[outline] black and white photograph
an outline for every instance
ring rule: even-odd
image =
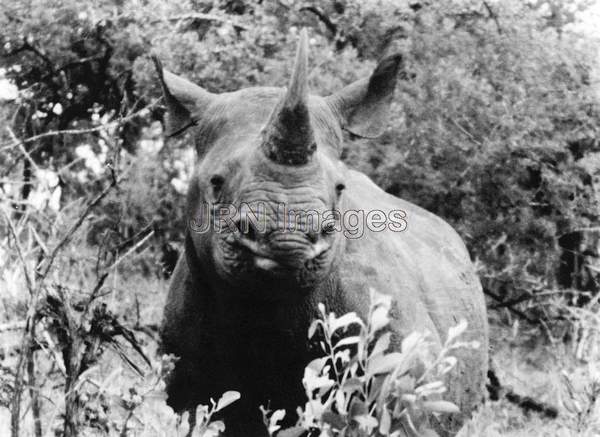
[[[0,0],[0,437],[600,437],[600,0]]]

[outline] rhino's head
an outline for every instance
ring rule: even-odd
[[[330,271],[344,245],[339,214],[331,211],[343,210],[346,168],[339,158],[342,148],[342,129],[362,137],[376,137],[382,129],[394,87],[400,59],[398,54],[382,61],[370,78],[358,81],[325,98],[309,95],[307,80],[307,36],[303,29],[291,79],[287,89],[261,87],[244,89],[232,93],[213,94],[190,82],[163,69],[155,58],[168,111],[167,127],[171,135],[192,128],[199,158],[188,194],[188,218],[193,225],[190,234],[199,260],[222,279],[234,285],[285,280],[287,289],[305,288],[324,278]],[[225,228],[215,227],[217,215]]]

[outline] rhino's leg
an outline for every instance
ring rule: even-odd
[[[239,369],[247,367],[249,358],[242,350],[243,340],[233,335],[216,339],[215,328],[210,324],[208,310],[215,312],[215,302],[207,302],[205,298],[208,294],[202,283],[190,275],[185,257],[182,257],[175,268],[165,307],[161,332],[162,352],[173,354],[178,357],[174,369],[167,381],[167,404],[180,414],[188,411],[193,418],[198,404],[210,405],[210,398],[217,400],[226,390],[236,390],[241,392],[242,398],[229,406],[213,418],[225,421],[226,426],[225,437],[262,437],[268,435],[252,389],[248,390]]]
[[[241,399],[229,406],[223,411],[223,415],[219,418],[223,420],[226,428],[224,434],[227,437],[268,437],[268,431],[262,420],[262,416],[260,411],[253,402],[245,398],[243,393]]]
[[[195,407],[200,403],[207,404],[214,388],[214,380],[210,377],[214,372],[214,366],[211,362],[211,346],[207,333],[203,304],[198,297],[202,294],[197,289],[199,284],[194,283],[190,275],[185,258],[181,257],[175,268],[165,306],[161,331],[161,352],[175,355],[177,360],[173,371],[167,379],[167,402],[178,414],[190,410],[195,411]]]

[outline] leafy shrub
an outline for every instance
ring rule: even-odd
[[[305,370],[303,382],[308,400],[304,408],[299,408],[299,420],[296,428],[284,431],[283,435],[300,435],[303,431],[319,432],[321,436],[372,436],[435,435],[428,420],[430,414],[451,414],[459,411],[456,405],[439,397],[446,391],[444,377],[456,364],[456,358],[451,355],[452,351],[460,347],[477,348],[476,342],[461,342],[458,338],[468,326],[464,320],[449,330],[447,340],[439,351],[435,351],[428,333],[413,332],[402,340],[400,352],[389,352],[391,333],[386,329],[390,321],[388,315],[391,305],[391,297],[373,291],[367,324],[353,312],[338,317],[333,313],[327,313],[323,304],[319,305],[320,317],[311,324],[308,335],[314,342],[318,340],[324,355],[308,364]],[[278,422],[284,417],[285,411],[279,410],[272,412],[263,410],[266,424],[271,435],[280,429]]]
[[[562,292],[565,303],[572,296],[595,293],[598,289],[598,273],[589,266],[588,258],[598,258],[597,248],[599,199],[597,195],[600,109],[594,75],[593,50],[576,34],[568,33],[544,24],[542,12],[521,2],[504,2],[494,5],[495,22],[478,2],[465,2],[463,7],[446,3],[423,9],[419,14],[421,20],[408,31],[410,43],[406,52],[406,67],[415,77],[403,85],[393,108],[391,128],[377,144],[361,143],[359,149],[349,153],[348,161],[364,170],[389,192],[412,201],[449,220],[465,239],[472,256],[478,263],[484,287],[496,304],[526,308],[526,319],[534,324],[540,318],[553,321],[565,315],[552,310],[540,291]]]
[[[538,291],[559,291],[566,301],[583,302],[598,290],[597,271],[588,268],[587,258],[597,258],[598,199],[595,190],[599,169],[598,127],[600,119],[593,59],[594,44],[568,29],[578,5],[571,2],[504,2],[492,5],[471,0],[447,3],[330,1],[299,7],[288,1],[269,2],[191,1],[168,3],[153,0],[143,3],[100,1],[82,8],[76,1],[64,0],[49,4],[32,1],[19,10],[19,1],[0,17],[3,30],[1,54],[6,77],[21,89],[13,108],[1,117],[13,119],[16,135],[21,138],[58,129],[97,129],[100,123],[130,116],[159,98],[158,84],[147,55],[151,51],[162,59],[166,67],[217,93],[255,85],[286,85],[298,30],[302,26],[311,26],[311,88],[324,95],[360,77],[367,76],[377,58],[391,50],[401,50],[405,59],[402,81],[391,111],[391,127],[380,140],[350,144],[344,160],[368,173],[384,190],[411,200],[449,220],[465,238],[473,257],[478,261],[486,292],[502,305],[518,300],[529,320],[561,318]],[[107,210],[98,231],[109,229],[121,243],[155,220],[166,242],[182,238],[180,218],[167,215],[183,202],[168,182],[179,179],[169,164],[150,169],[141,149],[145,129],[163,116],[163,107],[152,105],[120,126],[112,143],[100,130],[74,136],[51,135],[25,145],[37,166],[57,172],[65,166],[78,170],[76,150],[83,140],[96,153],[112,157],[105,162],[120,165],[119,149],[136,154],[141,177],[135,176],[126,189],[136,193],[128,210],[117,204]],[[11,147],[0,161],[22,161],[8,175],[20,173],[23,185],[15,200],[26,200],[37,181],[18,147]],[[96,187],[63,171],[60,175],[63,203]],[[190,146],[176,140],[159,156],[169,162],[169,155]],[[140,183],[153,189],[138,197]]]
[[[199,405],[196,409],[196,414],[190,425],[189,412],[184,413],[182,417],[182,425],[179,431],[184,435],[189,435],[192,437],[218,437],[226,428],[224,423],[219,420],[212,420],[212,416],[240,398],[240,393],[233,391],[226,391],[217,402],[211,399],[211,406]],[[188,434],[190,426],[192,428],[192,432]]]

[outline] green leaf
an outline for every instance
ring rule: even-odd
[[[420,333],[416,332],[412,332],[402,340],[401,349],[403,353],[407,353],[411,351],[424,341],[424,335]]]
[[[389,379],[389,375],[382,374],[378,376],[374,376],[370,378],[370,382],[369,393],[367,401],[370,403],[376,400],[380,395],[383,387]]]
[[[461,335],[464,333],[467,328],[468,324],[466,320],[467,319],[462,318],[456,326],[452,327],[449,328],[448,332],[448,336],[445,344],[449,344],[455,340]]]
[[[389,434],[391,426],[391,416],[387,408],[384,405],[384,407],[381,414],[379,426],[379,432],[385,436]]]
[[[209,413],[209,407],[205,405],[198,405],[196,409],[196,423],[203,423],[208,415]]]
[[[218,420],[217,421],[213,421],[208,424],[205,428],[201,427],[196,427],[192,433],[192,437],[218,437],[225,429],[225,425],[222,421]]]
[[[375,375],[385,373],[390,373],[394,368],[402,363],[404,358],[403,354],[398,352],[394,352],[386,355],[379,355],[369,359],[367,366],[367,373],[371,375]]]
[[[349,378],[342,383],[341,390],[342,390],[349,393],[360,390],[362,388],[363,382],[358,378]]]
[[[338,318],[334,318],[331,320],[330,327],[332,333],[338,329],[342,328],[346,329],[352,324],[357,324],[361,326],[364,325],[363,321],[359,318],[355,312],[350,312]]]
[[[356,416],[352,418],[358,423],[360,429],[365,431],[370,434],[373,429],[377,427],[378,423],[376,418],[367,414]]]
[[[351,336],[342,339],[335,344],[334,348],[351,345],[360,342],[361,338],[360,336]]]
[[[277,435],[277,437],[300,437],[306,433],[306,431],[303,427],[295,426],[297,427],[289,428],[280,431]]]
[[[302,382],[307,392],[311,393],[315,390],[326,390],[332,387],[336,383],[330,379],[326,376],[319,376],[310,369],[309,368],[305,368],[304,376]]]
[[[442,400],[435,401],[422,401],[422,407],[426,410],[434,412],[445,413],[459,413],[460,411],[459,407],[455,404],[451,402]]]
[[[381,306],[389,310],[391,306],[392,301],[392,297],[388,295],[378,292],[374,289],[370,287],[370,300],[372,308]]]
[[[334,413],[330,411],[328,411],[322,414],[321,420],[326,423],[332,426],[332,428],[339,430],[345,427],[347,424],[343,417],[338,414]]]
[[[450,349],[464,348],[469,349],[479,349],[481,344],[477,341],[454,341],[451,345],[447,346]]]
[[[269,423],[268,427],[268,431],[270,435],[274,434],[276,431],[280,429],[280,425],[278,425],[278,422],[282,420],[285,416],[286,412],[284,409],[280,409],[273,412],[268,419]]]
[[[388,316],[388,308],[383,306],[379,306],[372,312],[370,320],[370,333],[372,334],[383,328],[388,325],[390,320]]]
[[[419,437],[439,437],[439,434],[430,428],[421,428],[419,431]]]
[[[306,433],[306,431],[303,427],[295,426],[297,427],[289,428],[280,431],[277,435],[277,437],[300,437]]]
[[[318,308],[320,312],[323,316],[324,317],[326,317],[326,312],[325,305],[322,303],[318,303]]]
[[[348,349],[342,349],[341,351],[337,351],[334,356],[334,361],[337,363],[339,359],[344,365],[350,361],[350,350]]]
[[[415,389],[415,393],[419,395],[424,397],[433,394],[440,394],[446,391],[446,387],[442,381],[436,380],[419,386]]]
[[[315,320],[311,323],[311,324],[308,331],[308,339],[312,339],[313,337],[316,333],[317,329],[322,323],[323,322],[319,319]]]
[[[368,410],[366,404],[362,401],[356,398],[354,398],[351,402],[349,409],[349,416],[352,418],[356,418],[354,417],[359,416],[367,414]]]
[[[415,387],[415,378],[408,374],[406,374],[395,380],[395,389],[402,393],[413,392]]]
[[[320,374],[328,360],[328,358],[317,358],[313,360],[306,366],[306,367],[313,371],[316,374]]]
[[[404,401],[412,404],[412,403],[416,402],[417,398],[416,395],[408,393],[406,394],[404,394],[399,398]]]
[[[346,398],[345,393],[343,390],[339,389],[335,391],[335,405],[336,409],[340,414],[344,415],[347,413],[346,408]]]
[[[240,399],[240,393],[236,391],[227,391],[222,395],[217,404],[215,411],[219,411],[231,404],[239,399]]]
[[[384,353],[388,348],[390,343],[391,333],[389,332],[384,332],[378,339],[376,343],[371,352],[371,356],[373,357],[380,354]]]
[[[447,356],[439,363],[438,368],[438,373],[439,375],[443,375],[447,373],[455,367],[457,363],[457,361],[456,357],[452,356]]]

